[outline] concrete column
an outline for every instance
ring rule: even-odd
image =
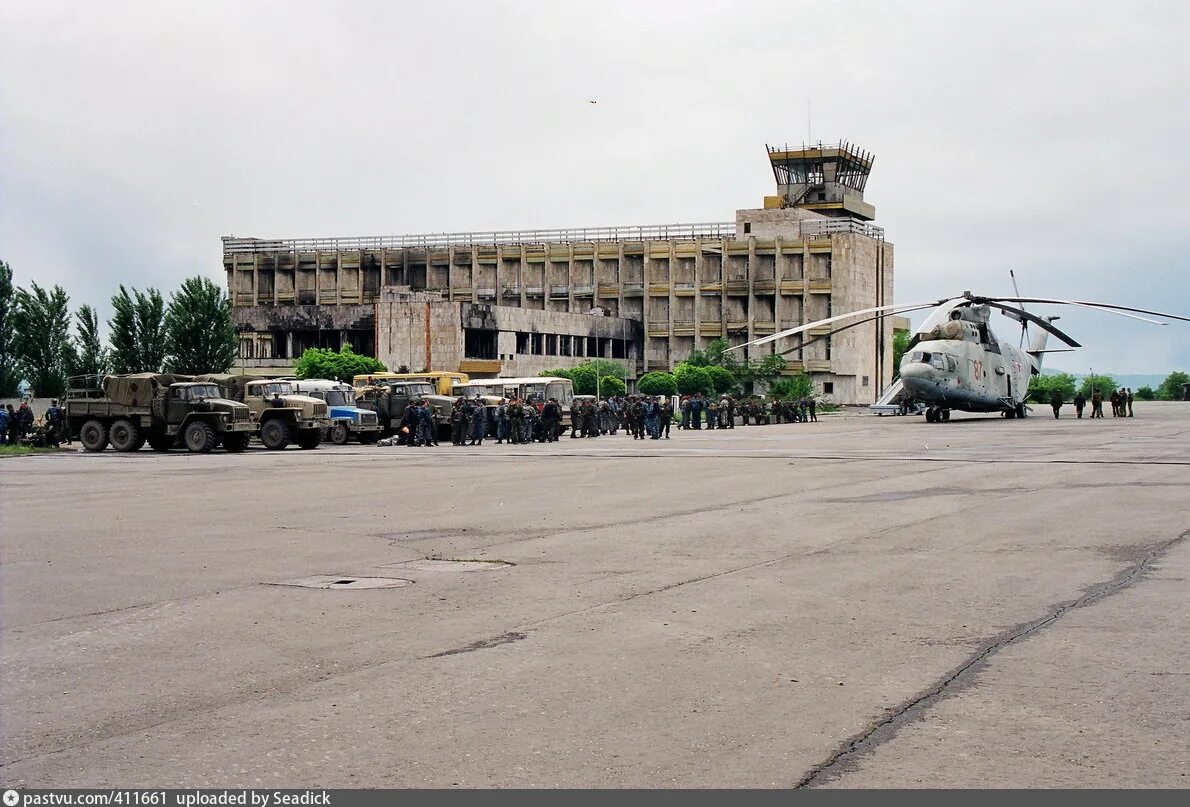
[[[701,292],[700,287],[702,282],[704,263],[701,240],[695,240],[694,274],[693,278],[694,286],[693,309],[694,334],[694,345],[697,350],[703,346],[704,342],[700,332],[701,316]]]
[[[501,300],[501,270],[503,266],[504,257],[504,252],[503,247],[498,245],[497,248],[497,258],[493,278],[495,299],[494,297],[494,304],[499,305]],[[498,347],[498,338],[497,341],[497,355],[499,355]]]
[[[341,263],[341,251],[336,250],[335,255],[335,300],[337,305],[342,302],[342,289],[341,274],[342,270]]]
[[[674,328],[676,303],[675,286],[675,267],[676,259],[674,242],[672,238],[668,243],[669,250],[668,269],[669,307],[669,318],[668,355],[669,368],[672,368],[676,362],[675,357],[675,343]]]
[[[527,250],[526,245],[522,245],[520,263],[518,271],[518,285],[520,306],[523,310],[526,306],[527,301],[526,286],[526,274],[528,269]],[[545,260],[548,264],[549,258],[549,254],[548,245],[546,245],[545,254]]]
[[[568,245],[568,274],[567,281],[568,287],[567,306],[566,311],[572,313],[577,311],[575,300],[575,280],[576,282],[575,270],[574,247],[572,243]],[[547,284],[545,300],[548,300],[548,284]],[[592,257],[592,266],[594,272],[594,254]],[[546,265],[548,267],[548,261]]]
[[[651,299],[649,295],[650,267],[650,255],[647,241],[642,241],[643,250],[642,257],[642,312],[643,342],[642,368],[644,373],[650,372],[649,348],[651,338],[649,334]]]
[[[756,241],[754,236],[748,235],[748,251],[746,269],[746,273],[748,285],[748,301],[747,334],[748,341],[756,339],[754,327],[756,306],[756,299],[754,291],[754,272],[756,268]]]
[[[447,299],[448,301],[453,302],[454,298],[453,292],[454,282],[453,284],[455,247],[448,247]]]

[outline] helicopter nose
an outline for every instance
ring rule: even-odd
[[[901,367],[900,374],[902,379],[908,379],[929,380],[934,377],[933,369],[930,365],[920,362],[906,363]]]

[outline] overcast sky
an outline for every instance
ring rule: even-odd
[[[219,236],[304,237],[731,220],[737,208],[758,207],[774,187],[764,143],[848,139],[877,154],[866,195],[896,249],[896,300],[913,301],[959,292],[1011,293],[1008,271],[1015,268],[1024,294],[1111,301],[1190,314],[1190,3],[1180,2],[654,2],[155,2],[0,0],[0,257],[13,265],[18,283],[62,284],[76,302],[98,304],[105,318],[118,283],[169,289],[196,272],[223,281]],[[1087,347],[1048,358],[1051,367],[1156,374],[1190,367],[1190,325],[1155,327],[1113,316],[1067,311],[1062,324]]]

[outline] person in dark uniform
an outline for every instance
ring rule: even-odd
[[[524,406],[519,398],[514,397],[511,401],[508,408],[508,413],[510,425],[510,433],[509,442],[512,444],[521,444],[524,440],[524,423],[525,417]]]
[[[1053,411],[1055,419],[1059,418],[1060,410],[1065,401],[1062,392],[1058,389],[1054,389],[1050,397],[1050,405]]]
[[[470,426],[470,445],[474,446],[481,445],[487,432],[487,412],[486,408],[481,401],[475,401],[472,407]]]
[[[58,400],[54,399],[45,414],[46,434],[46,443],[57,447],[63,442],[70,443],[69,436],[65,428],[65,411],[58,404]]]
[[[1073,399],[1073,403],[1076,411],[1076,416],[1079,420],[1083,417],[1083,413],[1086,403],[1086,399],[1081,392],[1077,392]]]
[[[548,442],[556,442],[558,438],[561,415],[561,408],[556,399],[557,398],[549,398],[547,402],[543,407],[541,417],[545,433],[545,440]]]
[[[1093,389],[1091,401],[1092,405],[1092,411],[1091,418],[1103,418],[1103,394],[1097,389]]]
[[[674,412],[671,398],[667,396],[662,399],[660,419],[660,432],[664,439],[670,439],[670,430],[672,423]]]
[[[1133,405],[1134,397],[1130,388],[1126,388],[1125,391],[1124,399],[1126,406],[1127,417],[1133,417]]]
[[[418,409],[416,401],[411,400],[407,404],[402,414],[399,431],[402,439],[409,448],[418,445],[417,439],[418,423]]]

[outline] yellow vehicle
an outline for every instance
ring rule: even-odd
[[[421,373],[397,373],[381,372],[369,374],[357,375],[353,377],[353,385],[357,390],[369,386],[369,381],[378,382],[406,381],[431,383],[435,388],[435,394],[449,396],[455,394],[453,388],[457,385],[464,385],[470,380],[468,375],[464,373],[444,371],[429,371]]]

